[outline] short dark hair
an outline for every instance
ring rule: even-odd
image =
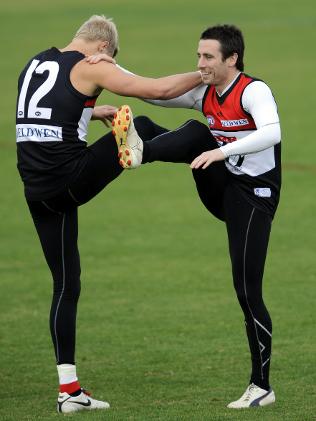
[[[201,35],[200,39],[213,39],[218,41],[221,45],[221,49],[222,55],[224,60],[236,53],[238,54],[238,58],[236,64],[237,70],[243,71],[244,67],[243,58],[245,46],[244,45],[244,41],[242,33],[236,26],[224,24],[225,25],[218,25],[211,27],[207,28]]]

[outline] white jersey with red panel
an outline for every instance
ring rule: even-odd
[[[247,200],[263,210],[273,214],[278,203],[281,181],[281,149],[280,144],[281,136],[279,120],[276,103],[270,89],[264,82],[248,76],[240,72],[219,96],[214,86],[201,85],[185,94],[177,98],[165,101],[145,100],[155,105],[174,108],[190,108],[203,112],[211,132],[217,141],[226,159],[225,164],[236,185],[247,196]]]
[[[255,83],[256,80],[244,74],[240,73],[230,86],[229,85],[220,96],[213,85],[208,86],[203,98],[202,109],[203,113],[208,121],[208,125],[212,134],[216,140],[219,146],[223,147],[246,137],[254,133],[257,129],[256,123],[251,113],[245,110],[242,101],[242,97],[245,90],[251,83]],[[274,145],[273,146],[254,152],[246,154],[232,154],[231,151],[235,149],[230,147],[230,154],[227,154],[226,165],[229,171],[236,175],[248,174],[250,176],[257,176],[267,172],[276,167]],[[276,106],[273,99],[272,107],[276,112]],[[278,122],[277,114],[273,117],[274,122]],[[225,148],[221,149],[225,154]],[[262,84],[263,82],[257,81]]]
[[[270,88],[263,82],[254,78],[252,83],[247,85],[242,94],[241,99],[242,106],[245,111],[251,115],[255,122],[257,130],[250,135],[251,142],[246,142],[247,137],[243,134],[246,139],[240,138],[233,142],[221,148],[226,157],[231,155],[253,153],[263,150],[280,142],[281,137],[279,121],[276,104]],[[203,112],[203,99],[208,88],[207,85],[202,84],[185,94],[170,100],[151,100],[145,99],[143,100],[154,105],[171,108],[182,108],[193,109]],[[221,96],[225,95],[228,90],[232,87],[240,75],[240,72],[233,81],[226,87]]]

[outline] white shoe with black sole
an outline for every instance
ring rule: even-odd
[[[77,396],[72,396],[65,392],[59,393],[58,397],[57,406],[57,412],[64,413],[70,413],[85,410],[106,409],[110,408],[109,402],[101,401],[92,398],[86,391],[82,389],[81,393]]]
[[[227,405],[228,408],[238,409],[256,407],[261,407],[269,405],[275,402],[275,394],[271,387],[268,391],[259,387],[252,382],[247,388],[244,394],[237,400],[232,402]]]

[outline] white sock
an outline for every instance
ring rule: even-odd
[[[78,381],[78,378],[76,372],[76,366],[71,364],[59,364],[61,365],[57,365],[57,369],[59,378],[59,384],[67,384],[72,383]]]

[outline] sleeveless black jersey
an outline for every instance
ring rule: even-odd
[[[54,47],[46,51],[40,53],[30,60],[20,75],[18,83],[18,95],[16,115],[16,130],[18,169],[24,184],[26,198],[30,200],[44,200],[54,196],[66,188],[81,170],[84,165],[87,155],[86,140],[87,128],[97,96],[91,97],[82,94],[73,87],[70,81],[70,71],[76,63],[83,59],[84,55],[76,51],[61,52]]]

